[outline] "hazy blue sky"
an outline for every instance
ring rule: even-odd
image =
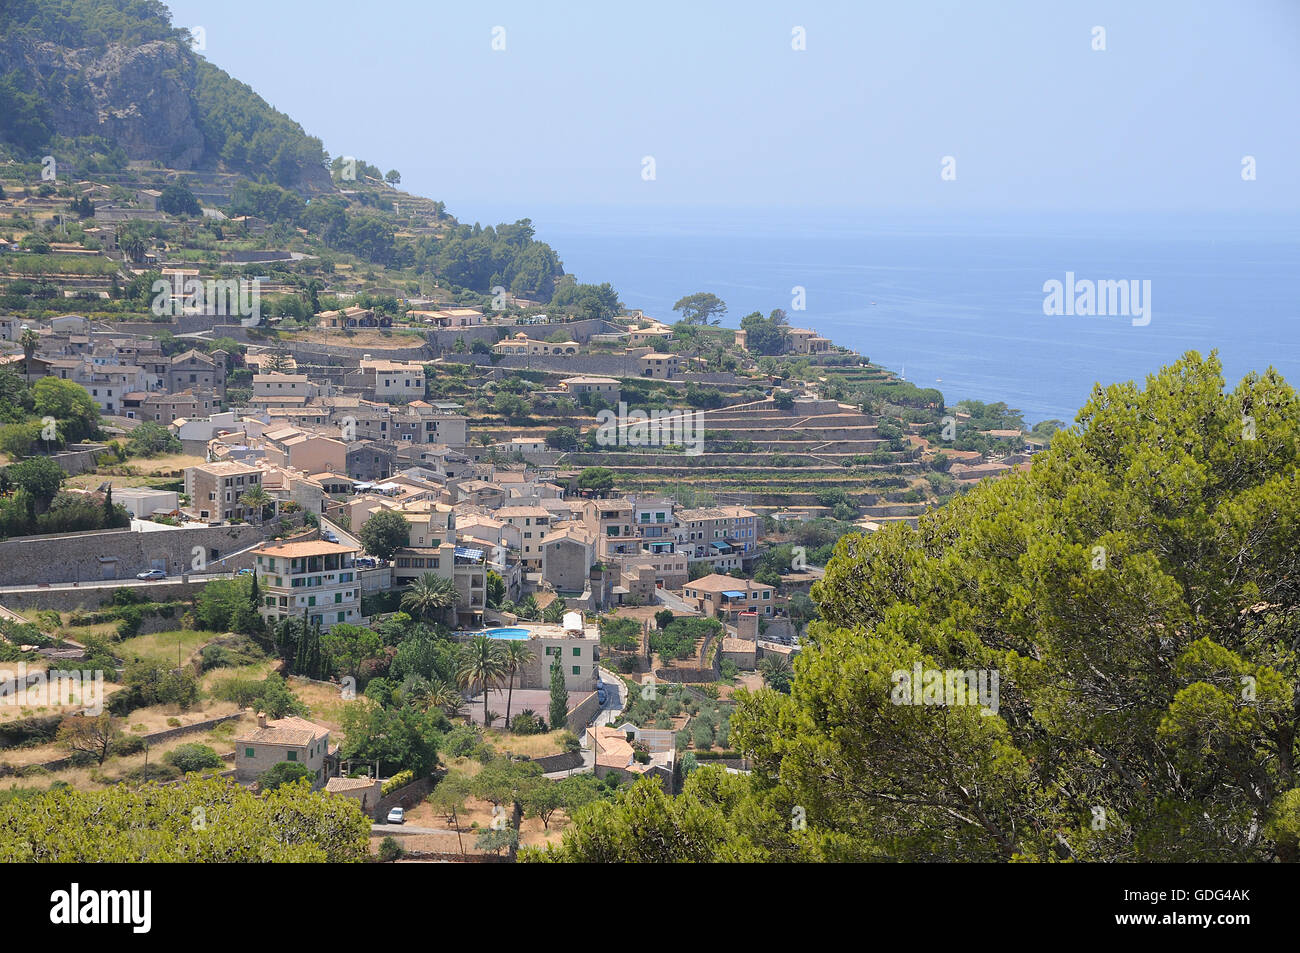
[[[987,210],[1207,211],[1300,210],[1300,0],[1070,2],[1065,0],[994,0],[990,2],[722,3],[497,3],[174,0],[174,24],[205,27],[207,56],[321,137],[330,155],[353,155],[403,174],[403,188],[443,200],[461,217],[547,206],[649,203],[666,206],[830,206],[946,214]],[[1244,155],[1257,157],[1257,181],[1241,180]],[[941,158],[956,157],[956,181],[940,180]],[[655,157],[656,181],[642,180],[642,157]],[[806,29],[806,51],[790,48],[795,26]],[[1106,51],[1093,51],[1093,27],[1105,27]],[[505,28],[505,51],[492,50],[493,27]]]

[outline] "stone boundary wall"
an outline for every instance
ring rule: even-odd
[[[151,745],[157,742],[168,740],[188,734],[205,731],[222,723],[240,718],[245,714],[241,712],[174,728],[165,729],[139,736]],[[71,766],[72,758],[70,756],[41,763],[23,766],[15,769],[15,773],[20,774],[25,771],[35,768],[51,771],[56,771]],[[234,769],[224,772],[220,776],[233,776]]]
[[[254,545],[264,538],[263,530],[252,524],[236,524],[216,527],[189,527],[138,533],[128,528],[30,537],[15,537],[0,543],[0,585],[31,585],[99,581],[104,579],[101,557],[116,557],[117,565],[116,580],[134,579],[135,574],[151,568],[152,559],[164,560],[169,574],[175,578],[191,568],[194,546],[203,546],[211,567],[229,554]],[[241,567],[231,565],[224,568],[229,572]]]
[[[413,860],[426,860],[440,862],[467,863],[514,863],[514,856],[467,853],[463,857],[459,852],[435,851],[407,851],[404,856]],[[473,846],[473,837],[478,832],[462,832],[462,836],[470,838],[468,846]],[[389,831],[390,835],[402,836],[407,833],[400,831]],[[417,833],[407,836],[419,836]]]
[[[111,599],[114,587],[97,587],[83,588],[39,588],[18,592],[10,592],[3,595],[6,604],[20,608],[47,609],[62,611],[86,610],[93,611],[103,608],[104,603]],[[208,582],[210,578],[195,575],[188,582],[165,584],[160,586],[141,583],[132,587],[134,591],[144,594],[154,602],[154,596],[162,597],[156,601],[168,601],[189,600],[195,597]],[[180,617],[174,616],[168,629],[180,628]]]
[[[424,800],[433,789],[435,782],[433,777],[425,777],[412,782],[381,798],[375,807],[374,817],[385,817],[392,808],[398,806],[408,809]]]
[[[661,668],[654,671],[655,678],[660,681],[678,683],[708,683],[718,680],[718,675],[712,668],[675,668],[665,669]]]
[[[593,690],[585,699],[567,713],[567,727],[580,735],[595,717],[600,708],[599,695]]]
[[[451,349],[455,346],[456,338],[463,338],[467,346],[479,339],[490,345],[504,337],[510,337],[523,331],[535,340],[543,339],[559,330],[564,330],[578,343],[587,343],[593,334],[605,333],[617,329],[606,321],[599,319],[584,319],[571,322],[543,325],[494,324],[462,328],[428,330],[428,340],[433,347],[448,352],[446,356],[452,357]],[[458,358],[463,355],[453,355]]]
[[[142,735],[146,742],[151,745],[155,743],[168,740],[188,734],[203,732],[226,722],[241,719],[246,712],[242,711],[205,720],[188,725],[164,729]]]
[[[549,773],[564,770],[569,770],[583,766],[583,760],[581,752],[567,752],[555,755],[533,758],[532,763],[541,766],[544,773]]]

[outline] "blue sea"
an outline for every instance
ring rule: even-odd
[[[1026,216],[945,218],[820,211],[606,209],[529,209],[539,239],[549,242],[580,281],[612,282],[625,304],[668,322],[677,319],[670,306],[683,295],[706,290],[723,297],[730,309],[722,324],[735,327],[748,312],[785,308],[792,325],[810,327],[922,386],[940,388],[949,404],[967,398],[1004,402],[1022,411],[1028,423],[1053,417],[1071,422],[1097,382],[1140,380],[1190,350],[1219,351],[1230,388],[1249,371],[1273,367],[1300,387],[1300,223],[1293,217]],[[1150,323],[1140,327],[1124,316],[1045,316],[1043,283],[1069,273],[1079,280],[1151,281]],[[792,310],[794,287],[806,289],[806,311]]]

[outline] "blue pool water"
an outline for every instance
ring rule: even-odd
[[[487,635],[489,638],[505,640],[526,640],[529,636],[529,630],[524,628],[510,627],[494,628],[488,629],[479,634]]]

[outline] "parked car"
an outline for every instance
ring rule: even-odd
[[[158,569],[153,569],[144,572],[138,573],[136,578],[140,580],[158,580],[166,578],[167,574],[164,570]]]
[[[327,530],[323,530],[321,534],[323,539],[330,542],[335,543],[339,542],[337,535],[333,531]]]
[[[387,822],[391,824],[400,824],[404,823],[404,809],[401,807],[393,807],[388,813],[387,818]]]
[[[607,694],[603,685],[597,689],[598,702],[601,706],[605,706],[607,699]]]
[[[254,569],[245,567],[238,570],[237,575],[243,576],[244,575],[254,575]]]

